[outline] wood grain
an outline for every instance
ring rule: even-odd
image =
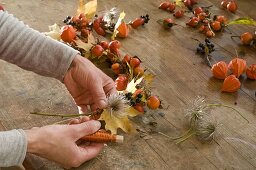
[[[162,11],[157,8],[161,1],[147,0],[135,1],[99,0],[99,12],[115,7],[126,12],[126,22],[142,15],[149,14],[151,19],[145,27],[130,31],[130,36],[122,41],[122,50],[130,54],[139,56],[142,60],[144,65],[149,71],[157,76],[153,85],[153,93],[159,95],[168,109],[162,110],[167,115],[163,118],[156,113],[154,119],[158,124],[157,128],[142,124],[142,118],[136,118],[135,123],[139,129],[144,129],[148,134],[142,139],[139,134],[125,135],[125,143],[120,145],[108,145],[99,156],[76,169],[149,169],[256,169],[256,138],[255,134],[256,108],[256,100],[255,96],[256,86],[256,81],[250,81],[242,77],[242,87],[237,93],[229,94],[220,92],[222,82],[213,78],[209,68],[201,57],[195,54],[197,42],[191,39],[196,38],[203,41],[205,37],[195,29],[189,28],[184,24],[191,15],[187,13],[184,18],[174,21],[183,26],[175,26],[169,31],[165,30],[155,21],[172,16],[169,12]],[[0,85],[1,89],[0,94],[0,121],[6,129],[21,128],[28,128],[50,124],[61,119],[45,118],[29,115],[29,112],[36,110],[54,113],[76,113],[77,109],[70,96],[62,84],[55,80],[39,76],[33,73],[27,72],[0,60]],[[221,103],[235,107],[251,122],[248,123],[232,110],[224,108],[217,108],[213,110],[213,116],[219,123],[219,136],[216,143],[208,144],[202,144],[194,137],[178,146],[171,140],[155,132],[161,132],[170,136],[176,136],[185,131],[187,127],[184,122],[184,112],[198,96],[204,96],[207,101]],[[65,0],[61,1],[53,0],[27,1],[3,0],[8,11],[16,16],[32,27],[43,32],[48,30],[47,26],[56,23],[60,24],[63,18],[74,13],[78,2]],[[255,27],[243,26],[231,26],[225,32],[219,33],[212,40],[218,50],[212,55],[216,61],[223,60],[229,62],[235,55],[235,50],[246,52],[243,58],[247,60],[248,64],[256,63],[256,50],[240,45],[239,41],[232,41],[229,35],[239,35],[245,31],[255,32]],[[205,0],[199,1],[201,6],[213,5],[211,10],[213,14],[223,14],[231,20],[240,17],[249,16],[256,19],[254,9],[256,2],[252,0],[238,1],[239,11],[234,15],[220,8],[219,0],[209,1]],[[59,166],[47,160],[32,156],[26,163],[27,169],[63,169]]]

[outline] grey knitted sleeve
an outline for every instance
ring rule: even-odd
[[[0,167],[4,167],[17,166],[22,165],[23,162],[25,158],[27,147],[27,142],[25,133],[23,130],[19,129],[20,130],[15,130],[0,132]]]
[[[45,36],[37,31],[34,30],[25,25],[25,24],[6,12],[0,10],[0,58],[8,62],[15,64],[24,69],[32,71],[41,75],[46,76],[52,77],[58,79],[62,81],[66,72],[75,56],[79,53],[70,47]],[[11,130],[13,131],[0,132],[0,167],[13,166],[17,165],[21,165],[24,160],[26,153],[27,147],[27,143],[26,136],[23,130]]]
[[[66,72],[74,58],[79,52],[68,46],[64,44],[54,40],[30,28],[22,22],[16,18],[4,11],[0,11],[0,58],[8,62],[15,64],[24,69],[29,70],[44,76],[53,77],[62,81]]]

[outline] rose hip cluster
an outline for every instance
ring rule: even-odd
[[[247,78],[252,80],[256,80],[256,64],[254,64],[250,65],[247,69],[246,65],[246,61],[240,58],[237,57],[230,61],[231,62],[227,65],[224,61],[221,61],[213,65],[211,70],[214,77],[218,79],[224,79],[224,82],[221,90],[224,92],[235,92],[240,88],[241,84],[239,80],[239,77],[245,72],[246,72]]]

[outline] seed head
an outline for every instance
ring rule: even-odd
[[[107,105],[106,109],[112,116],[119,117],[123,117],[127,115],[127,108],[129,107],[128,102],[125,98],[125,96],[121,94],[111,94],[107,99]]]

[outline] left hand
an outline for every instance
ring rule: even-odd
[[[106,96],[116,92],[114,81],[99,69],[92,63],[87,59],[79,55],[77,55],[72,62],[71,67],[66,74],[64,78],[64,83],[67,88],[74,99],[76,103],[80,108],[82,112],[88,112],[87,107],[89,105],[91,110],[101,109],[106,106]]]

